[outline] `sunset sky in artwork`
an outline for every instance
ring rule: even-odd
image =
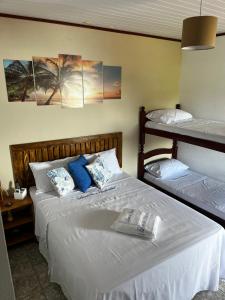
[[[104,66],[104,99],[121,99],[121,67],[117,66]]]
[[[98,61],[83,60],[83,78],[84,98],[84,102],[85,104],[96,103],[102,102],[103,98],[103,66],[102,62]]]
[[[81,56],[77,55],[69,55],[59,54],[60,77],[61,86],[62,106],[69,107],[82,107],[83,105],[83,90],[82,67],[82,61]]]

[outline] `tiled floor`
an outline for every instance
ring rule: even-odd
[[[30,242],[14,248],[9,249],[9,256],[12,273],[14,284],[16,296],[16,300],[66,300],[60,288],[57,284],[50,283],[48,277],[47,263],[43,258],[38,249],[38,244],[34,242]],[[225,281],[221,281],[219,292],[201,292],[196,295],[193,300],[225,300]]]
[[[58,285],[49,282],[48,275],[47,264],[39,252],[38,248],[38,244],[34,242],[31,242],[9,249],[9,257],[11,268],[14,285],[16,296],[16,300],[64,300],[66,299]]]

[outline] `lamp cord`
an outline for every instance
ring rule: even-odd
[[[200,17],[202,14],[202,1],[204,0],[201,0],[200,5]]]

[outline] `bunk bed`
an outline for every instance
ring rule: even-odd
[[[225,153],[225,122],[220,122],[194,119],[192,122],[187,122],[176,124],[170,124],[170,125],[153,122],[146,117],[149,112],[145,112],[145,107],[141,107],[139,114],[139,142],[138,165],[138,179],[152,186],[205,215],[225,227],[225,183],[195,172],[189,169],[184,178],[178,179],[173,181],[169,180],[158,180],[146,172],[145,167],[145,163],[147,160],[159,161],[164,158],[155,160],[158,155],[171,155],[171,158],[177,159],[178,142],[182,142],[210,149]],[[161,148],[152,150],[145,152],[145,143],[146,135],[152,135],[172,140],[172,148]],[[202,201],[201,197],[205,197],[207,195],[208,201],[216,202],[218,196],[221,204],[224,202],[223,208],[220,212],[220,208],[211,206],[211,207]],[[201,185],[207,185],[211,187],[210,195],[201,193]],[[185,188],[178,189],[177,186],[182,186],[183,188],[189,179],[189,185],[195,186],[195,191],[186,189],[187,193],[184,192]],[[176,109],[180,109],[180,104],[176,104]],[[201,130],[201,126],[206,128],[205,130]]]

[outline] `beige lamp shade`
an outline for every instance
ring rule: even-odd
[[[204,50],[211,49],[215,47],[216,40],[217,22],[217,17],[211,16],[198,16],[194,17],[191,17],[184,20],[183,23],[182,41],[181,48],[185,50]]]

